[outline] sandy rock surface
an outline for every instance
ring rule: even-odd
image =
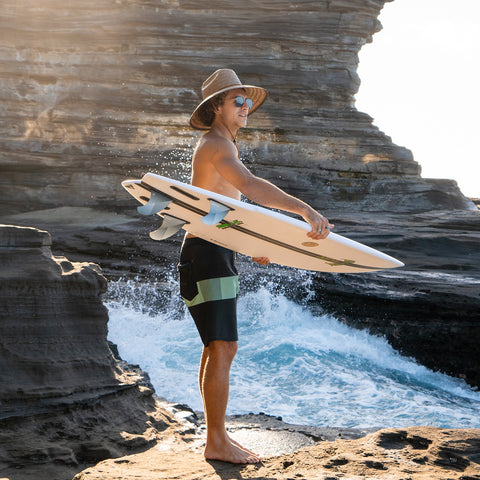
[[[126,480],[142,478],[150,480],[211,479],[302,480],[370,479],[421,480],[471,480],[480,479],[480,430],[445,430],[428,427],[411,427],[413,428],[380,430],[359,439],[338,439],[334,441],[323,441],[313,446],[302,448],[293,453],[276,456],[268,456],[258,465],[238,466],[216,461],[204,461],[199,443],[179,445],[173,442],[160,444],[141,454],[105,461],[76,475],[73,480]],[[245,439],[262,442],[275,434],[262,430],[249,432]]]

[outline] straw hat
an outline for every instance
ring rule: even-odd
[[[250,85],[243,85],[234,71],[230,69],[219,69],[207,78],[202,85],[202,101],[193,112],[190,119],[190,124],[193,128],[201,130],[208,130],[211,126],[203,123],[199,118],[199,114],[209,100],[220,93],[239,88],[243,88],[246,92],[247,97],[252,99],[253,105],[249,112],[250,115],[261,106],[267,97],[267,91],[263,88]]]

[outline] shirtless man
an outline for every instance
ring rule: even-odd
[[[187,234],[182,246],[179,267],[181,293],[196,324],[204,345],[199,370],[199,384],[204,406],[207,434],[204,456],[208,459],[242,464],[260,462],[259,456],[240,445],[228,436],[225,426],[225,415],[228,399],[230,367],[237,351],[236,299],[238,294],[238,276],[232,251]],[[243,195],[261,205],[294,213],[304,218],[313,227],[307,236],[313,239],[325,239],[332,226],[328,220],[305,203],[281,190],[269,182],[253,175],[241,162],[235,139],[239,129],[246,127],[248,114],[253,112],[263,103],[268,93],[262,88],[242,84],[233,70],[221,69],[211,75],[202,86],[203,100],[191,116],[190,123],[193,128],[209,131],[199,139],[192,160],[192,184],[238,200]],[[258,263],[266,265],[270,262],[267,257],[252,259]]]

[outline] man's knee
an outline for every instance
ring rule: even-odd
[[[223,359],[228,361],[232,361],[236,354],[238,349],[238,343],[235,341],[225,341],[217,340],[209,343],[208,347],[209,355],[215,356],[219,359]]]

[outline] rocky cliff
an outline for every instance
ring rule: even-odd
[[[112,209],[132,205],[118,183],[126,177],[137,177],[144,171],[157,171],[181,180],[188,177],[188,161],[198,134],[186,126],[189,115],[199,101],[201,81],[218,67],[233,67],[244,81],[264,86],[271,93],[265,106],[254,115],[240,142],[244,157],[254,171],[324,210],[420,211],[435,208],[472,208],[453,182],[421,179],[420,169],[409,150],[397,146],[373,125],[371,117],[355,110],[354,97],[360,82],[356,71],[359,50],[381,28],[377,18],[385,0],[323,0],[303,2],[275,1],[210,1],[207,10],[202,2],[183,0],[101,0],[25,2],[3,0],[0,13],[0,63],[0,95],[3,121],[0,125],[1,200],[5,213],[16,213],[68,205]]]
[[[1,225],[0,230],[0,385],[0,476],[20,480],[31,478],[44,479],[71,478],[74,473],[105,458],[116,457],[144,449],[166,434],[169,427],[178,430],[178,423],[156,405],[145,377],[114,359],[107,342],[107,327],[108,315],[100,297],[106,286],[106,280],[100,274],[96,265],[85,263],[72,263],[63,257],[53,257],[50,251],[51,239],[47,232],[34,229]]]

